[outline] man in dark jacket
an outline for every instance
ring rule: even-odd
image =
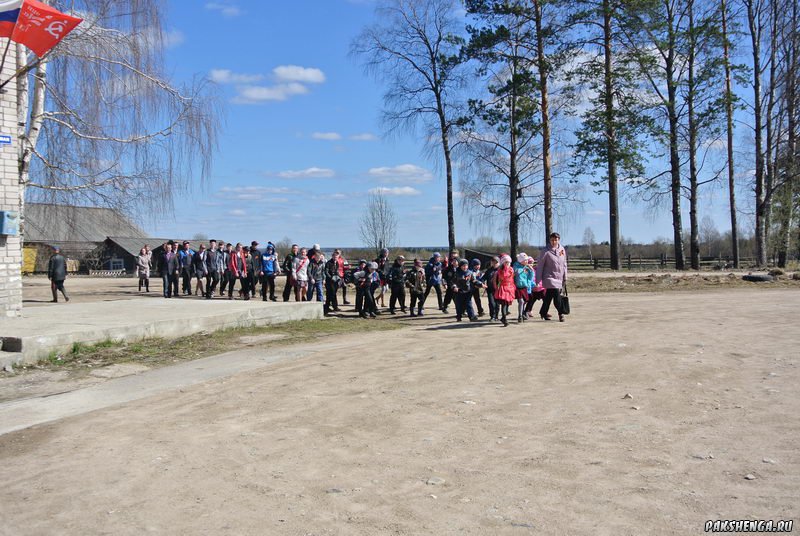
[[[59,291],[63,294],[65,301],[69,302],[69,298],[65,290],[63,284],[67,274],[66,260],[60,253],[60,247],[53,247],[54,253],[49,260],[48,265],[48,278],[51,282],[51,288],[53,297],[52,302],[56,303],[58,302],[57,293]]]
[[[205,298],[210,299],[214,296],[214,292],[219,282],[220,274],[220,268],[224,265],[221,258],[222,254],[217,248],[217,241],[212,239],[209,243],[209,248],[206,253],[206,287]]]
[[[193,270],[194,276],[197,280],[197,287],[196,292],[199,290],[200,295],[206,296],[205,283],[207,276],[207,263],[208,253],[205,244],[201,244],[197,252],[195,252],[193,259]]]
[[[221,240],[219,247],[220,247],[223,265],[223,269],[221,273],[220,295],[223,296],[228,285],[232,283],[231,278],[231,273],[229,267],[230,258],[233,252],[231,243],[225,243]]]
[[[179,274],[179,264],[177,255],[172,249],[174,243],[170,242],[164,245],[164,253],[162,254],[160,266],[163,285],[163,294],[165,298],[171,298],[178,295],[177,283]]]
[[[191,295],[191,283],[193,275],[193,270],[194,250],[192,250],[188,241],[183,241],[182,248],[177,254],[182,284],[182,291],[184,295]]]

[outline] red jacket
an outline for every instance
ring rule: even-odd
[[[246,258],[244,251],[237,252],[233,251],[229,258],[228,268],[233,275],[238,278],[247,277]],[[241,260],[241,267],[241,271],[238,266],[237,257]]]

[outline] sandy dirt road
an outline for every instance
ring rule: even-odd
[[[572,295],[573,313],[565,323],[534,321],[521,325],[460,324],[434,318],[403,330],[344,338],[309,349],[304,356],[224,379],[0,436],[0,534],[287,534],[291,535],[356,534],[701,534],[706,519],[797,519],[800,502],[800,409],[798,361],[800,290],[734,290],[718,292]]]

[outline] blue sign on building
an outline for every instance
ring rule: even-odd
[[[11,145],[12,141],[12,139],[11,135],[0,134],[0,145]]]

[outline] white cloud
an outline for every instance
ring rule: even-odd
[[[414,196],[422,194],[420,191],[414,188],[406,186],[407,187],[398,187],[390,188],[382,187],[370,189],[369,193],[377,194],[381,194],[389,196]]]
[[[235,209],[228,212],[227,215],[234,217],[243,217],[247,215],[247,213],[243,210],[239,209]]]
[[[341,140],[342,138],[341,134],[334,132],[314,132],[311,138],[319,140],[336,141]]]
[[[351,135],[349,138],[350,140],[355,141],[374,141],[378,139],[374,134],[370,133],[361,133],[363,134]]]
[[[290,96],[306,94],[310,91],[307,87],[298,83],[291,83],[289,84],[281,84],[273,86],[243,86],[238,88],[238,95],[231,101],[237,104],[253,104],[262,103],[266,101],[286,101]]]
[[[326,78],[324,74],[320,69],[314,68],[309,68],[293,65],[288,65],[284,66],[279,66],[273,69],[273,73],[278,81],[283,82],[292,82],[313,83],[317,84],[325,82]]]
[[[433,177],[430,171],[412,164],[405,164],[392,167],[382,167],[372,168],[368,171],[368,175],[373,178],[377,179],[384,183],[404,183],[419,184],[431,181]]]
[[[173,29],[165,32],[163,38],[164,46],[168,48],[173,48],[178,46],[184,43],[186,38],[184,33],[179,30]]]
[[[282,178],[297,179],[306,179],[327,178],[332,178],[336,173],[331,169],[315,167],[311,167],[303,170],[289,170],[278,173],[277,176]]]
[[[269,101],[286,101],[290,96],[308,94],[310,90],[307,84],[318,84],[325,81],[325,74],[319,69],[289,65],[291,66],[280,66],[273,69],[271,78],[274,83],[270,85],[254,85],[267,77],[262,74],[253,74],[237,73],[228,69],[211,69],[209,76],[212,81],[222,84],[236,84],[236,95],[231,102],[238,104],[257,104]]]
[[[205,8],[208,10],[216,11],[220,12],[223,16],[228,17],[235,17],[240,15],[243,13],[239,7],[232,4],[215,2],[209,2],[205,4]]]
[[[234,73],[233,71],[226,69],[212,69],[209,75],[210,79],[214,82],[222,84],[251,84],[264,79],[264,76],[259,74],[248,74]]]
[[[222,187],[214,197],[227,200],[242,201],[267,201],[275,203],[281,203],[288,202],[288,198],[282,197],[274,197],[268,198],[267,196],[276,194],[289,195],[297,195],[302,192],[285,187],[242,186],[244,187]]]

